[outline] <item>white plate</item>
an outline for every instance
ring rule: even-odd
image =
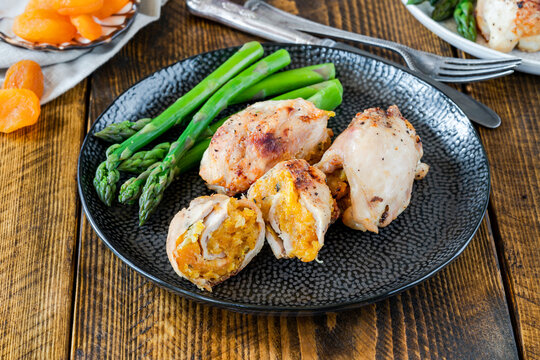
[[[421,23],[431,31],[444,40],[459,49],[469,54],[479,58],[494,59],[507,57],[511,55],[522,59],[522,63],[517,69],[520,71],[532,74],[540,75],[540,52],[529,53],[517,50],[514,50],[508,54],[503,53],[489,48],[480,34],[477,38],[477,42],[473,42],[466,39],[457,33],[455,22],[451,19],[440,22],[435,21],[430,17],[432,8],[427,1],[419,5],[407,5],[406,7],[411,14]],[[408,0],[402,0],[405,5]]]

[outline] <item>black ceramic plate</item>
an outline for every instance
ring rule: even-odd
[[[291,53],[292,68],[333,61],[344,88],[344,101],[329,124],[337,135],[344,130],[355,114],[369,107],[386,107],[396,103],[406,118],[414,125],[424,144],[424,162],[432,166],[426,178],[415,183],[410,206],[393,222],[377,235],[351,230],[338,222],[330,227],[319,257],[323,262],[302,263],[297,260],[276,260],[266,245],[247,267],[236,276],[215,287],[212,293],[201,291],[175,274],[168,261],[165,246],[168,224],[176,212],[188,205],[193,198],[210,193],[196,171],[186,174],[168,189],[158,210],[144,227],[137,226],[137,206],[125,207],[117,204],[109,208],[99,201],[92,184],[96,168],[104,159],[107,145],[92,135],[113,122],[155,116],[196,84],[236,50],[224,49],[191,57],[161,70],[141,81],[119,96],[97,120],[85,140],[80,153],[78,173],[79,190],[85,212],[96,232],[112,251],[135,270],[164,287],[189,298],[240,311],[267,313],[312,313],[352,308],[382,299],[421,282],[445,266],[462,252],[476,231],[484,215],[489,195],[489,168],[483,148],[474,129],[459,108],[442,93],[404,70],[371,57],[319,46],[265,45],[267,53],[283,47]]]

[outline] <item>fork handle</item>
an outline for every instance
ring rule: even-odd
[[[332,46],[335,42],[329,39],[322,39],[296,31],[287,27],[281,27],[275,24],[269,22],[263,21],[262,16],[248,9],[227,0],[187,0],[186,2],[190,12],[196,15],[219,22],[239,30],[245,31],[258,36],[274,41],[301,44],[308,44],[328,46]]]
[[[284,25],[292,29],[332,37],[353,41],[363,44],[387,49],[395,52],[403,58],[409,67],[415,66],[410,56],[407,51],[408,47],[401,44],[386,40],[374,38],[367,36],[350,32],[325,25],[294,15],[276,8],[261,0],[249,0],[244,4],[244,8],[250,9],[255,13],[262,17],[265,21]]]

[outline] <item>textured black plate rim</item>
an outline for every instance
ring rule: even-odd
[[[212,305],[239,312],[266,315],[310,315],[354,309],[383,300],[404,291],[425,281],[454,261],[466,248],[478,230],[483,220],[488,207],[491,184],[491,174],[487,154],[476,130],[473,125],[469,124],[480,146],[487,170],[487,196],[483,206],[482,215],[478,220],[474,230],[470,232],[468,238],[461,247],[439,265],[432,269],[425,275],[396,289],[377,296],[374,296],[363,301],[353,301],[317,306],[286,306],[256,305],[216,299],[176,287],[160,279],[140,268],[128,259],[112,245],[98,227],[88,209],[81,182],[81,151],[78,158],[77,173],[78,192],[84,212],[91,226],[98,236],[114,254],[135,271],[162,287],[191,300]],[[465,117],[467,117],[444,91],[430,81],[426,76],[420,75],[401,65],[373,54],[360,50],[355,52],[339,49],[337,50],[347,52],[357,55],[368,57],[399,69],[410,74],[431,87],[442,93],[459,111]],[[205,55],[216,51],[237,49],[241,46],[235,46],[201,53],[185,58],[167,66],[139,80],[119,95],[117,99],[133,87],[149,78],[159,71],[171,67],[180,62],[192,59],[198,56]],[[100,118],[108,111],[115,101],[113,101],[95,120],[82,143],[81,150],[84,148]],[[290,47],[295,45],[316,48],[323,48],[334,49],[326,46],[267,42],[262,45],[283,46]]]

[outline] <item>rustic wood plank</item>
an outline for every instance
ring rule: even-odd
[[[243,315],[191,302],[161,289],[129,269],[102,244],[84,218],[82,230],[72,347],[73,358],[130,358],[221,359],[244,358],[256,359],[359,358],[435,359],[454,358],[489,359],[512,359],[518,356],[488,220],[484,220],[480,231],[460,258],[427,282],[388,300],[353,311],[323,316],[292,318]],[[187,15],[183,2],[170,2],[165,9],[163,19],[143,31],[117,56],[93,75],[90,118],[94,119],[120,92],[145,75],[179,59],[203,51],[242,43],[250,38],[240,33]],[[396,40],[415,47],[449,55],[451,48],[419,26],[398,2],[348,1],[338,2],[315,0],[308,2],[282,0],[275,2],[280,7],[316,20],[355,31]]]
[[[72,293],[74,286],[75,251],[77,242],[80,207],[77,199],[76,172],[78,154],[85,130],[85,109],[86,83],[84,82],[44,107],[37,124],[11,134],[0,134],[0,152],[2,156],[0,176],[3,180],[0,189],[0,285],[0,359],[14,358],[61,359],[68,358],[71,328],[72,308]]]
[[[497,245],[501,252],[501,260],[506,288],[509,293],[510,305],[515,315],[516,331],[524,359],[540,359],[540,209],[540,124],[540,77],[531,75],[518,73],[508,77],[469,86],[472,95],[494,109],[502,117],[502,126],[496,130],[480,129],[480,134],[489,158],[492,172],[492,182],[491,213],[495,220],[495,236]]]

